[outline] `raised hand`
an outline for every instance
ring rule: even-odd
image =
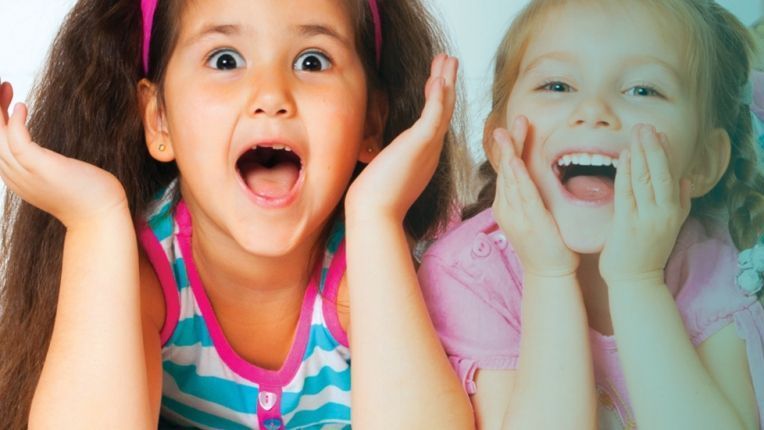
[[[494,132],[494,151],[498,151],[500,158],[497,168],[497,176],[496,194],[493,205],[494,217],[516,252],[526,273],[544,277],[560,277],[574,274],[579,264],[579,257],[565,245],[561,237],[556,222],[546,207],[520,156],[527,138],[529,125],[527,118],[520,116],[513,123],[510,131],[498,128]]]
[[[9,119],[0,121],[0,176],[9,189],[31,204],[59,219],[66,227],[85,226],[103,216],[107,216],[111,210],[126,210],[127,204],[124,189],[116,177],[105,171],[90,164],[67,157],[42,147],[32,141],[26,126],[27,109],[25,105],[18,104]],[[4,85],[0,92],[0,105],[6,100],[1,96],[8,93]]]
[[[614,215],[611,230],[600,257],[600,273],[610,287],[617,283],[647,280],[663,281],[663,270],[675,243],[680,229],[690,211],[689,181],[677,177],[671,170],[665,148],[668,143],[665,135],[657,132],[653,126],[641,124],[634,127],[630,149],[621,153],[615,180]]]
[[[458,65],[456,58],[442,54],[435,57],[432,63],[430,77],[425,87],[425,106],[419,119],[408,129],[402,133],[382,151],[372,161],[354,181],[346,196],[346,207],[347,211],[367,210],[371,213],[387,215],[402,220],[408,210],[427,185],[437,166],[454,107],[455,99],[455,87]]]

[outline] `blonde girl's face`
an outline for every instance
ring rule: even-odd
[[[194,219],[195,229],[230,237],[247,252],[272,256],[285,255],[298,246],[312,243],[340,201],[358,161],[369,162],[364,141],[370,139],[365,129],[367,110],[367,90],[364,69],[356,52],[353,20],[343,1],[335,0],[199,0],[188,3],[182,17],[177,44],[168,65],[164,90],[164,107],[160,125],[166,133],[168,150],[161,152],[149,145],[155,158],[175,160],[181,173],[181,191]]]
[[[530,133],[523,152],[524,161],[546,205],[557,222],[566,245],[578,253],[596,253],[600,251],[610,227],[613,211],[613,182],[615,171],[612,162],[630,145],[634,125],[649,124],[668,136],[667,151],[673,175],[685,175],[696,156],[699,124],[699,111],[689,90],[689,78],[684,65],[683,35],[662,23],[657,12],[636,2],[572,2],[552,8],[533,35],[521,61],[518,78],[512,90],[504,120],[509,125],[517,115],[525,115],[531,124]]]

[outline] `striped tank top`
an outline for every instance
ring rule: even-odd
[[[166,318],[161,332],[163,377],[160,428],[247,429],[350,429],[350,355],[347,336],[339,322],[335,303],[340,280],[345,270],[344,231],[341,225],[335,228],[329,238],[323,260],[312,276],[305,292],[294,342],[280,370],[263,369],[248,362],[237,354],[225,338],[195,267],[191,250],[191,217],[184,202],[174,203],[175,186],[171,185],[150,207],[144,223],[139,232],[139,238],[160,281],[166,304]],[[252,339],[256,342],[259,334],[253,332]]]

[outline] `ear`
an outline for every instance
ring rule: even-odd
[[[692,185],[691,198],[701,197],[711,191],[725,173],[730,162],[731,152],[731,142],[728,133],[722,128],[716,128],[710,132],[703,142],[701,140],[702,149],[698,152],[688,173],[687,177],[691,180]]]
[[[495,171],[499,171],[497,169],[500,159],[499,151],[496,151],[495,143],[493,135],[495,129],[500,126],[495,115],[496,114],[491,114],[486,120],[483,131],[483,138],[482,142],[485,155],[487,159]]]
[[[170,162],[175,159],[172,143],[166,124],[166,120],[161,105],[156,85],[143,78],[138,85],[138,94],[144,129],[147,148],[151,156],[158,161],[163,162]]]
[[[381,151],[384,137],[384,130],[387,120],[389,106],[387,96],[382,90],[370,90],[364,128],[364,134],[362,142],[359,148],[358,161],[367,165]]]

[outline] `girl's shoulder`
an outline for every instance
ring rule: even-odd
[[[451,315],[459,313],[471,317],[481,315],[485,321],[491,320],[488,315],[494,315],[500,320],[513,322],[519,333],[519,320],[522,291],[522,274],[520,262],[511,246],[495,221],[491,209],[487,209],[453,228],[435,241],[422,256],[422,262],[418,272],[420,284],[429,308],[435,314],[443,314],[446,319]]]
[[[422,256],[422,266],[428,266],[437,265],[453,275],[459,274],[463,276],[493,279],[497,277],[506,283],[508,273],[512,280],[519,282],[521,275],[521,267],[513,249],[498,226],[493,216],[492,209],[489,208],[468,219],[461,222],[433,242]]]
[[[683,227],[666,268],[666,283],[674,296],[693,343],[697,345],[730,323],[734,322],[736,315],[758,304],[756,296],[747,294],[736,282],[738,267],[738,251],[732,241],[726,226],[722,223],[689,218]]]

